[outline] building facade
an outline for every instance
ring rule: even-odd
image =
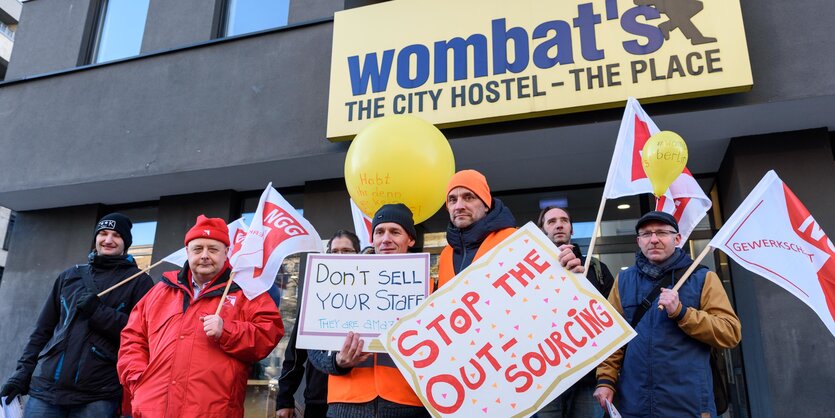
[[[141,250],[155,261],[181,247],[182,237],[198,214],[234,219],[253,211],[260,191],[270,180],[325,237],[352,224],[342,165],[350,143],[327,140],[335,12],[378,5],[379,1],[319,0],[250,3],[240,0],[123,1],[115,0],[30,0],[23,4],[13,52],[0,93],[0,204],[15,211],[16,219],[0,291],[1,340],[22,342],[1,347],[0,376],[8,376],[53,279],[69,265],[85,261],[95,220],[109,211],[121,210],[149,229]],[[691,151],[688,166],[715,205],[691,239],[688,249],[696,255],[768,169],[774,169],[805,204],[825,231],[835,232],[835,148],[832,141],[835,128],[835,42],[826,30],[835,6],[830,0],[740,2],[753,84],[749,91],[700,97],[657,98],[643,107],[659,127],[680,133]],[[485,173],[495,194],[511,208],[520,224],[535,219],[541,207],[551,202],[568,205],[582,246],[589,239],[622,115],[622,107],[610,106],[566,113],[542,113],[511,120],[499,118],[442,126],[455,154],[457,169],[474,168]],[[719,272],[743,324],[743,343],[726,356],[733,392],[732,417],[826,416],[829,412],[827,386],[835,374],[835,342],[812,311],[780,288],[746,271],[718,252],[707,262]],[[653,206],[649,196],[609,201],[598,243],[601,257],[613,270],[634,263],[634,221]],[[442,245],[448,215],[442,210],[420,226],[425,250],[436,254]],[[294,260],[280,279],[286,291],[282,313],[291,320],[298,263]],[[265,362],[263,377],[275,376],[279,357]],[[614,3],[610,0],[580,2],[602,10]],[[246,3],[269,9],[248,10]]]

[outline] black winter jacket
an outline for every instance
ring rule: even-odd
[[[121,332],[133,307],[154,286],[151,277],[144,274],[103,296],[99,305],[86,319],[75,310],[78,298],[86,291],[98,293],[140,271],[131,256],[101,256],[91,253],[88,264],[74,266],[59,275],[42,309],[34,330],[18,362],[16,372],[9,380],[28,390],[29,395],[54,405],[78,405],[100,400],[120,398],[122,390],[116,372],[116,362]]]

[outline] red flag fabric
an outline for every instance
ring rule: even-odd
[[[604,197],[610,199],[637,194],[652,193],[652,186],[644,171],[641,161],[641,152],[649,137],[661,131],[644,111],[636,99],[629,97],[620,126],[617,140],[604,191]],[[656,201],[656,209],[672,214],[678,221],[682,238],[682,246],[713,203],[702,190],[688,169],[686,167],[683,172],[671,185],[666,194]]]
[[[806,208],[774,171],[769,171],[714,237],[710,246],[721,250],[742,266],[784,288],[814,310],[835,337],[835,247]]]

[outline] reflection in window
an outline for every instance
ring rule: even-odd
[[[224,36],[230,36],[242,34],[279,27],[287,25],[288,20],[289,0],[228,0],[226,11],[225,30]]]
[[[140,52],[150,0],[103,0],[100,13],[99,26],[93,57],[95,63],[104,62],[136,55]]]
[[[156,221],[150,221],[146,222],[140,222],[134,223],[131,232],[133,240],[131,247],[128,249],[128,253],[134,257],[139,268],[142,269],[146,268],[151,264],[151,260],[157,223]]]

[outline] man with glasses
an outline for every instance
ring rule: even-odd
[[[597,370],[598,384],[593,396],[603,408],[606,401],[613,402],[624,417],[678,417],[683,416],[716,417],[710,361],[711,346],[722,349],[735,347],[741,339],[741,326],[717,275],[700,265],[678,291],[670,289],[694,261],[677,246],[682,242],[677,222],[671,214],[655,211],[645,214],[636,224],[637,240],[640,250],[636,254],[636,264],[618,275],[609,298],[610,302],[637,331],[636,337],[602,363]]]
[[[309,365],[307,350],[296,348],[297,322],[290,335],[290,339],[284,353],[284,360],[282,364],[282,373],[279,379],[279,386],[276,405],[276,418],[290,418],[294,417],[295,403],[294,394],[299,389],[303,375],[306,383],[304,393],[305,404],[304,417],[325,417],[328,409],[327,402],[327,395],[328,375]],[[360,249],[359,239],[354,233],[346,230],[339,230],[332,236],[327,245],[326,252],[332,254],[358,254]],[[303,289],[300,285],[298,299],[302,299]],[[296,318],[299,314],[297,309]]]

